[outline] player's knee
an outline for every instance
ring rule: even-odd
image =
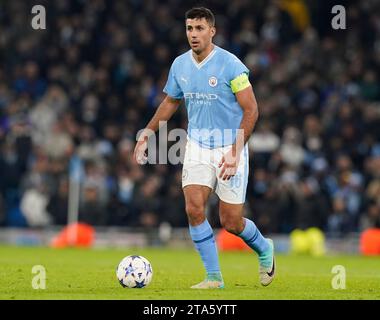
[[[193,221],[194,220],[201,220],[204,216],[205,209],[203,206],[199,206],[191,204],[187,204],[186,207],[186,212],[189,219],[189,220]]]

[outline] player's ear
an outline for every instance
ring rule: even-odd
[[[211,28],[211,32],[212,38],[216,33],[216,29],[213,25]]]

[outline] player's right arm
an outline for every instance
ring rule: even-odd
[[[168,121],[172,116],[178,108],[179,104],[180,106],[181,99],[176,99],[168,95],[167,95],[161,103],[157,109],[154,115],[147,125],[143,130],[139,137],[136,145],[134,151],[134,158],[137,163],[141,164],[145,163],[147,157],[146,152],[148,144],[148,140],[151,135],[155,133],[159,129],[160,121]]]
[[[176,111],[183,97],[183,92],[176,79],[176,74],[178,63],[176,58],[170,69],[167,82],[163,90],[167,95],[161,103],[158,108],[154,115],[140,136],[136,145],[134,153],[134,159],[140,164],[145,164],[147,157],[146,152],[148,144],[148,140],[149,136],[155,133],[159,129],[160,121],[168,121]]]

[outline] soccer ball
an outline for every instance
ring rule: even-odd
[[[129,255],[122,260],[119,264],[116,270],[116,275],[118,280],[122,287],[135,288],[142,288],[146,286],[150,283],[152,279],[153,271],[150,262],[145,258],[141,256],[135,255]]]

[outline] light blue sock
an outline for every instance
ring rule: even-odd
[[[248,246],[254,250],[259,256],[265,254],[268,249],[270,249],[270,246],[268,242],[262,235],[254,223],[254,222],[246,218],[244,218],[245,222],[245,227],[244,229],[238,236],[242,238]]]
[[[213,280],[222,280],[220,269],[217,249],[214,236],[213,231],[207,219],[204,222],[197,226],[193,226],[189,225],[190,234],[196,248],[199,252],[207,273],[207,278]]]

